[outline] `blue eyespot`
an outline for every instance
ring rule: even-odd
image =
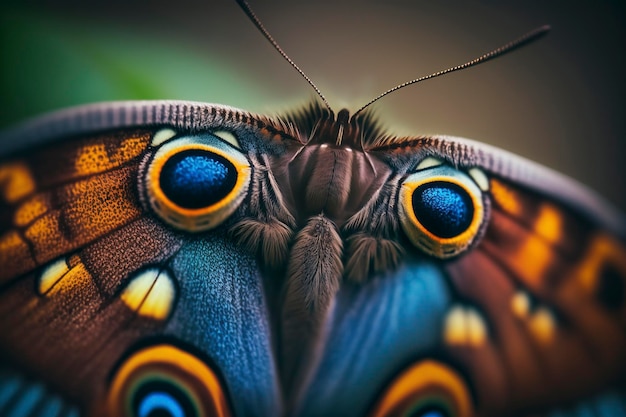
[[[204,150],[193,149],[181,152],[171,157],[163,166],[160,176],[160,185],[163,192],[170,200],[179,206],[188,209],[197,209],[210,206],[225,198],[232,190],[237,180],[237,170],[230,161],[220,155]]]
[[[184,411],[178,402],[171,396],[167,393],[163,392],[153,392],[143,399],[139,406],[138,417],[154,417],[158,415],[176,417],[185,417]]]
[[[393,416],[412,417],[467,417],[474,416],[473,404],[466,381],[455,370],[444,363],[431,360],[423,360],[408,367],[400,374],[386,387],[373,410],[371,417],[389,417]]]
[[[124,361],[116,371],[110,383],[104,408],[100,414],[110,416],[145,417],[225,417],[232,416],[227,394],[215,371],[200,358],[169,343],[161,343],[137,350]]]
[[[429,231],[440,238],[451,238],[459,235],[469,228],[473,218],[474,210],[471,198],[465,190],[458,185],[450,182],[437,181],[421,185],[414,192],[412,198],[413,209],[416,219]]]
[[[234,213],[246,197],[252,172],[250,162],[239,147],[237,140],[234,136],[227,141],[206,131],[205,133],[177,138],[162,143],[157,141],[154,154],[147,159],[148,163],[142,166],[138,184],[142,202],[148,206],[158,218],[173,227],[188,232],[201,232],[213,229],[219,226]]]
[[[480,238],[488,219],[488,200],[479,186],[473,179],[476,175],[480,180],[481,184],[488,183],[487,176],[476,168],[471,168],[473,175],[445,164],[418,170],[405,179],[400,190],[398,212],[403,229],[410,241],[422,252],[440,259],[448,259],[463,253]]]
[[[193,417],[198,415],[196,411],[187,395],[179,388],[174,385],[164,381],[151,381],[139,387],[133,399],[133,408],[135,417]]]

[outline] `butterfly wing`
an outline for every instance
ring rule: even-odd
[[[269,265],[280,265],[290,238],[286,225],[294,226],[276,189],[267,155],[279,160],[285,153],[284,133],[292,127],[225,107],[181,102],[117,103],[87,107],[37,120],[7,135],[1,182],[4,201],[0,211],[2,230],[2,365],[46,381],[53,391],[97,414],[102,402],[147,407],[211,407],[241,415],[279,415],[281,403],[270,326],[272,277],[245,248],[252,245]],[[456,138],[417,138],[400,146],[380,144],[373,152],[387,160],[395,173],[373,202],[355,216],[366,220],[351,222],[381,233],[395,231],[406,252],[397,269],[386,268],[373,279],[358,284],[345,281],[337,296],[323,354],[297,409],[304,415],[353,415],[394,413],[398,404],[418,412],[493,415],[536,410],[611,387],[623,370],[623,294],[624,220],[581,187],[549,171],[494,149]],[[158,204],[158,193],[145,195],[146,186],[136,184],[170,142],[200,138],[220,150],[241,150],[251,167],[248,197],[232,217],[247,222],[246,245],[238,245],[220,226],[198,235],[181,229],[179,217]],[[411,171],[430,155],[458,171],[480,168],[485,177],[476,182],[484,192],[488,218],[480,239],[463,254],[445,260],[422,254],[400,230],[397,192]],[[5,389],[12,411],[31,390],[23,384],[20,389]],[[202,216],[189,227],[204,227]],[[388,228],[380,219],[393,219]],[[271,245],[263,242],[272,233]]]
[[[488,334],[484,344],[456,337],[456,319],[448,319],[444,337],[450,354],[470,369],[478,387],[477,402],[495,415],[500,411],[494,397],[501,401],[501,407],[531,411],[557,403],[567,403],[617,383],[623,373],[626,336],[624,329],[624,283],[626,279],[626,250],[624,246],[624,217],[581,186],[549,170],[500,151],[490,151],[491,170],[489,192],[492,203],[491,217],[483,240],[471,253],[448,265],[449,277],[463,304],[477,307],[486,319]]]
[[[143,164],[160,146],[154,139],[175,135],[171,128],[186,133],[201,130],[227,129],[254,137],[254,126],[243,126],[242,116],[228,108],[187,103],[125,103],[90,107],[61,113],[8,134],[3,141],[8,156],[0,166],[1,213],[0,254],[0,330],[3,367],[15,369],[42,381],[70,402],[97,414],[112,406],[111,415],[127,413],[128,408],[148,410],[160,406],[180,409],[217,410],[219,415],[279,415],[281,404],[270,335],[268,311],[257,261],[231,241],[219,227],[200,236],[181,232],[151,215],[140,195],[138,181]],[[27,384],[8,394],[5,411],[12,410],[29,389]]]
[[[484,388],[483,400],[497,392],[505,405],[532,409],[529,404],[545,405],[557,402],[566,402],[615,382],[623,372],[626,343],[623,302],[626,271],[626,252],[622,244],[607,231],[599,229],[555,203],[537,200],[533,194],[493,178],[491,185],[495,195],[491,221],[484,240],[471,256],[476,259],[464,258],[450,266],[451,280],[465,301],[477,305],[489,317],[498,317],[490,320],[492,336],[482,352],[450,335],[451,351],[483,376],[478,384]],[[490,363],[493,370],[478,372],[480,363]],[[485,273],[491,278],[488,284],[484,280]],[[521,211],[516,215],[516,203]]]
[[[558,404],[570,404],[622,383],[625,364],[626,334],[624,330],[626,263],[624,242],[625,218],[580,185],[545,168],[508,153],[460,138],[431,137],[405,140],[401,143],[381,144],[376,150],[391,154],[403,182],[418,167],[423,177],[435,177],[440,165],[452,171],[469,172],[488,200],[487,224],[479,242],[457,257],[441,260],[426,255],[406,241],[406,256],[397,270],[384,272],[363,286],[344,286],[338,296],[338,303],[326,352],[303,405],[304,415],[364,415],[371,409],[374,415],[412,415],[429,416],[458,415],[523,415],[549,409]],[[590,405],[581,405],[578,410],[595,409],[598,415],[624,415],[624,396],[615,394]],[[367,210],[384,218],[398,218],[398,208],[388,204],[389,196],[379,195],[381,207]],[[478,167],[482,174],[471,172]]]

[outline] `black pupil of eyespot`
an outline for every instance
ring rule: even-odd
[[[406,417],[449,417],[449,413],[445,411],[438,407],[421,407],[416,410],[410,412]]]
[[[220,155],[204,150],[187,150],[173,156],[164,164],[160,176],[160,186],[164,194],[173,202],[182,208],[195,209],[211,206],[226,197],[233,188],[237,179],[237,171],[232,163]]]
[[[412,198],[413,210],[416,217],[423,226],[429,231],[435,235],[442,238],[451,238],[457,236],[465,231],[470,226],[474,213],[474,209],[471,197],[463,188],[456,184],[442,181],[436,181],[419,186],[414,192]]]
[[[190,400],[180,388],[166,381],[151,381],[140,386],[133,397],[132,402],[132,408],[134,413],[134,417],[196,417],[197,414]]]

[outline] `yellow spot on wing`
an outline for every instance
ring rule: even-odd
[[[499,181],[492,178],[491,183],[491,194],[493,199],[497,204],[497,205],[510,214],[515,215],[520,215],[522,212],[522,207],[514,191],[509,188]]]
[[[128,285],[121,294],[121,298],[129,308],[135,311],[140,315],[158,320],[163,320],[168,317],[172,309],[175,299],[176,291],[172,277],[167,271],[154,268],[150,268],[133,277]]]
[[[528,293],[524,291],[519,291],[511,298],[511,308],[515,316],[528,326],[529,330],[540,343],[547,344],[553,340],[557,324],[556,320],[552,311],[547,308],[542,306],[536,308],[531,311],[531,301]]]
[[[442,165],[443,161],[437,158],[430,156],[422,160],[415,169],[416,171],[419,170],[430,168],[436,166]]]
[[[55,261],[47,266],[42,273],[40,279],[38,288],[40,293],[49,297],[61,293],[68,293],[72,291],[76,292],[80,291],[92,283],[92,277],[78,256],[74,256],[68,260],[65,258]]]
[[[70,271],[65,258],[61,258],[51,263],[45,267],[41,274],[38,285],[38,290],[41,295],[45,294]]]
[[[241,149],[239,142],[233,133],[226,131],[222,130],[218,130],[213,132],[214,135],[219,137],[228,143],[239,149]]]
[[[451,308],[445,320],[444,327],[444,338],[446,343],[450,345],[464,345],[476,347],[480,346],[487,340],[487,328],[485,323],[479,312],[470,307],[465,307],[458,305]]]
[[[525,318],[529,315],[530,309],[530,300],[527,293],[519,291],[511,298],[511,308],[514,314],[519,318]]]
[[[454,306],[447,314],[444,326],[444,338],[446,343],[452,345],[466,344],[466,332],[465,313],[462,306]]]
[[[553,340],[555,331],[556,323],[554,316],[547,308],[539,307],[530,318],[530,323],[529,321],[530,328],[534,335],[540,342],[545,344],[549,343]]]
[[[489,180],[485,173],[481,169],[474,167],[476,168],[471,168],[468,172],[468,173],[476,183],[482,191],[488,191],[489,189]]]
[[[483,319],[479,313],[474,309],[467,309],[467,321],[468,341],[469,345],[477,347],[482,345],[486,341],[487,335],[487,328],[485,323]]]
[[[27,196],[35,191],[36,184],[27,165],[21,162],[18,162],[0,166],[0,192],[6,202],[13,203]]]
[[[176,135],[176,133],[173,129],[165,128],[156,132],[153,137],[151,144],[151,146],[158,146],[170,139]]]

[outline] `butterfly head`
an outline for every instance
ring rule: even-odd
[[[348,111],[344,108],[335,115],[332,111],[320,106],[313,105],[303,111],[286,116],[290,123],[297,127],[299,145],[288,151],[293,153],[286,168],[286,174],[277,178],[283,189],[290,190],[296,213],[304,219],[322,213],[335,222],[339,226],[363,206],[382,185],[389,172],[389,167],[369,154],[365,148],[368,137],[377,134],[376,122],[367,113],[360,118],[351,118]],[[284,165],[284,160],[278,160],[277,164]]]
[[[338,112],[337,117],[331,112],[325,112],[324,116],[318,120],[306,145],[323,145],[332,146],[336,148],[345,148],[353,150],[363,151],[363,143],[362,126],[359,126],[357,120],[350,119],[348,109],[343,109]]]

